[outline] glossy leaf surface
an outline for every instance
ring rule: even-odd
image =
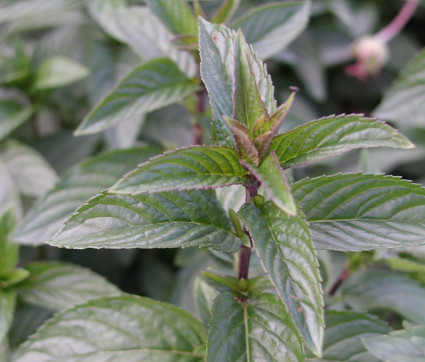
[[[202,350],[204,337],[201,323],[188,313],[181,309],[174,306],[135,296],[127,295],[119,297],[98,299],[62,312],[58,314],[41,328],[24,344],[18,350],[12,361],[56,360],[79,361],[95,360],[101,362],[112,361],[181,361],[187,362],[202,361],[204,354]]]
[[[143,162],[153,155],[157,154],[158,150],[154,148],[137,148],[127,150],[110,152],[99,155],[76,166],[66,173],[49,193],[38,202],[29,212],[19,230],[13,235],[13,239],[23,244],[31,244],[35,245],[43,243],[58,231],[64,221],[69,218],[76,208],[80,206],[90,198],[111,185],[122,175],[135,167],[139,162]]]
[[[324,324],[322,291],[317,259],[314,251],[308,226],[300,211],[297,216],[290,216],[278,208],[269,201],[259,206],[252,204],[247,204],[243,206],[239,213],[252,239],[264,270],[271,280],[278,294],[285,304],[293,318],[298,329],[308,347],[317,355],[321,354]]]
[[[252,299],[239,303],[231,293],[224,293],[215,298],[208,338],[207,361],[304,361],[304,356],[302,346],[294,325],[283,304],[277,296],[270,294],[263,294],[256,300]]]
[[[295,199],[300,203],[312,230],[313,240],[316,248],[346,251],[350,250],[355,251],[425,244],[425,190],[422,186],[393,176],[362,174],[340,174],[332,176],[323,176],[311,179],[307,178],[293,184],[292,188]]]
[[[157,192],[175,190],[183,190],[220,187],[229,186],[235,184],[241,184],[250,185],[250,181],[246,172],[239,161],[239,155],[237,151],[231,148],[211,147],[197,147],[195,146],[165,153],[146,162],[133,171],[129,173],[122,178],[111,188],[111,192],[123,194],[133,194]]]
[[[119,289],[97,274],[85,268],[70,264],[54,262],[40,262],[28,264],[25,268],[30,273],[30,277],[18,285],[15,289],[22,300],[27,303],[55,310],[59,310],[97,298],[116,295],[121,293]]]
[[[213,190],[195,190],[184,192],[168,192],[152,194],[141,194],[133,196],[119,195],[110,195],[105,192],[91,199],[84,205],[66,222],[64,227],[48,242],[52,245],[62,247],[81,249],[86,248],[170,248],[196,246],[207,246],[228,251],[236,251],[240,244],[239,239],[232,234],[230,224],[224,211],[216,198]]]
[[[190,79],[185,74],[181,72],[174,62],[168,58],[159,58],[154,60],[147,62],[135,68],[123,79],[118,84],[104,99],[97,104],[85,118],[82,123],[76,131],[76,135],[83,135],[98,132],[115,125],[121,121],[135,115],[141,115],[167,105],[181,100],[186,96],[196,91],[198,86]]]
[[[397,131],[384,123],[370,118],[366,118],[362,115],[358,114],[346,115],[330,116],[313,121],[289,131],[276,137],[272,142],[271,148],[275,151],[281,165],[285,168],[310,163],[320,159],[340,154],[357,148],[380,147],[387,147],[407,149],[415,147],[414,145]]]

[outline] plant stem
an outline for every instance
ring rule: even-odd
[[[192,127],[194,139],[194,145],[202,145],[202,135],[203,131],[201,126],[196,118],[204,113],[205,109],[205,99],[206,91],[204,87],[202,85],[202,89],[197,92],[196,95],[196,106],[195,113],[196,111],[195,122]]]
[[[341,272],[338,278],[329,290],[328,294],[330,295],[334,295],[343,282],[344,281],[351,275],[351,271],[349,271],[345,266],[344,268]]]
[[[248,237],[251,243],[250,247],[243,245],[241,246],[239,256],[238,279],[239,280],[243,279],[247,280],[248,278],[249,264],[252,246],[252,241],[250,235],[244,227],[244,232]],[[249,203],[253,197],[257,195],[258,187],[257,181],[254,186],[246,189],[246,203]]]
[[[408,0],[394,19],[383,29],[378,33],[376,35],[377,38],[386,43],[401,31],[401,30],[406,24],[409,20],[415,11],[419,0]]]

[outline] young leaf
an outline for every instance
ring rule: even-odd
[[[381,360],[386,362],[415,361],[419,362],[425,360],[425,326],[415,326],[403,330],[395,331],[389,334],[373,338],[364,338],[363,342],[366,348],[374,355]]]
[[[235,146],[235,142],[231,131],[222,117],[226,116],[232,119],[236,118],[235,109],[238,104],[234,103],[234,95],[238,87],[249,84],[250,97],[259,97],[268,113],[272,114],[277,106],[273,96],[274,89],[264,64],[260,61],[251,48],[246,45],[242,39],[236,42],[236,33],[224,26],[210,23],[200,18],[199,27],[199,38],[201,61],[201,75],[209,94],[211,104],[215,118],[212,125],[213,136],[216,143],[222,145]],[[239,51],[234,48],[238,42],[238,49],[242,49],[242,54],[245,58],[243,65],[239,64],[235,57]],[[240,85],[236,78],[241,80],[242,75],[248,79],[242,79],[245,83]],[[242,114],[249,109],[240,109],[237,114]],[[257,87],[256,94],[253,94],[253,83]],[[237,69],[242,69],[242,73],[235,76]],[[248,102],[244,102],[244,108],[249,106]],[[247,119],[245,115],[244,119],[236,119],[241,122]],[[240,91],[239,98],[244,95]],[[252,74],[249,74],[248,66]]]
[[[118,297],[104,298],[91,301],[60,313],[46,323],[25,343],[19,348],[13,358],[13,362],[22,362],[36,359],[41,360],[47,359],[60,360],[98,360],[133,361],[137,360],[154,361],[203,361],[204,355],[203,351],[204,335],[201,323],[187,312],[171,305],[132,295],[125,295]]]
[[[403,70],[396,81],[385,95],[381,103],[374,112],[374,115],[379,118],[396,122],[402,126],[414,126],[423,127],[423,116],[425,112],[425,74],[423,70],[425,66],[425,49],[422,49],[408,65]]]
[[[268,360],[279,361],[305,361],[301,341],[291,318],[284,306],[277,296],[270,294],[262,294],[257,300],[237,301],[233,295],[227,292],[219,295],[215,300],[212,313],[211,323],[208,336],[207,353],[206,361],[264,361]]]
[[[7,136],[14,130],[23,124],[31,117],[34,112],[34,108],[30,106],[27,106],[18,101],[14,99],[0,99],[0,140],[4,139]]]
[[[197,23],[190,7],[184,0],[147,0],[147,3],[156,16],[165,24],[172,33],[177,34],[188,34],[196,36],[197,32]]]
[[[265,187],[268,195],[275,205],[288,214],[295,216],[297,212],[295,203],[292,196],[289,184],[280,166],[276,156],[273,151],[265,158],[259,167],[243,163],[248,170],[255,175],[258,180],[261,181],[261,185]]]
[[[137,148],[120,151],[115,151],[101,154],[74,167],[67,173],[62,178],[50,192],[38,202],[35,205],[26,216],[22,225],[12,237],[13,239],[22,244],[27,244],[36,245],[41,244],[52,236],[61,226],[66,219],[71,216],[74,210],[95,195],[115,182],[122,174],[131,170],[140,162],[148,159],[158,153],[158,149],[146,147],[148,148]]]
[[[239,213],[251,237],[264,270],[269,276],[279,296],[285,304],[293,318],[298,329],[306,344],[316,355],[321,356],[324,322],[321,283],[317,260],[313,248],[308,225],[300,212],[295,216],[290,216],[278,208],[271,202],[267,202],[259,206],[252,204],[244,204]]]
[[[211,247],[226,251],[236,251],[240,245],[240,241],[232,234],[230,223],[225,212],[221,207],[212,190],[196,190],[185,192],[168,192],[152,194],[141,194],[133,196],[119,195],[110,195],[105,192],[93,198],[81,207],[77,211],[65,224],[63,228],[48,242],[52,245],[62,247],[81,249],[86,248],[170,248],[196,246]]]
[[[2,290],[0,288],[0,342],[3,340],[7,333],[11,324],[13,318],[15,307],[16,297],[16,293],[12,291]]]
[[[85,268],[75,265],[63,263],[51,262],[40,262],[29,264],[25,267],[31,276],[14,288],[20,298],[27,303],[55,310],[59,310],[94,299],[101,297],[110,296],[121,294],[120,290],[100,276]]]
[[[47,191],[53,187],[58,178],[57,177],[56,173],[43,157],[43,156],[29,146],[19,142],[11,140],[3,144],[4,145],[0,149],[0,155],[9,171],[9,172],[21,193],[34,197],[42,197]]]
[[[122,80],[118,84],[104,99],[97,104],[85,118],[76,131],[76,135],[84,135],[99,132],[118,123],[122,120],[154,110],[164,106],[181,100],[186,96],[196,91],[198,86],[181,71],[173,61],[167,58],[158,58],[143,64],[135,68]]]
[[[390,271],[378,270],[373,270],[367,271],[363,270],[354,274],[343,283],[342,288],[342,295],[346,304],[357,310],[367,310],[386,309],[394,311],[410,321],[417,323],[425,324],[425,311],[423,307],[423,303],[425,296],[425,287],[414,280],[402,274]]]
[[[310,1],[268,4],[254,8],[235,21],[231,26],[236,29],[240,28],[244,34],[248,43],[253,44],[254,49],[260,58],[264,60],[286,48],[305,28],[309,19],[311,6]]]
[[[62,87],[82,79],[89,75],[89,69],[76,61],[62,56],[56,56],[44,60],[38,67],[35,73],[35,79],[33,85],[32,84],[33,89],[38,91]]]
[[[349,311],[335,311],[329,310],[325,312],[325,318],[326,326],[324,338],[322,359],[317,359],[317,362],[322,360],[329,361],[362,361],[375,362],[372,356],[364,347],[361,339],[365,338],[369,339],[379,335],[388,333],[390,330],[387,325],[376,317],[371,315]]]
[[[142,164],[138,168],[121,178],[110,190],[112,193],[127,194],[133,194],[158,192],[176,190],[182,190],[223,187],[237,184],[248,185],[252,184],[247,173],[239,161],[239,155],[236,150],[229,148],[216,147],[194,146],[195,147],[181,149],[174,151],[165,153]]]
[[[366,118],[359,114],[346,115],[342,115],[325,117],[308,123],[289,131],[274,138],[271,145],[271,149],[275,151],[281,165],[285,168],[313,162],[320,159],[340,154],[356,148],[379,147],[387,147],[407,149],[414,148],[414,145],[397,131],[384,123],[370,118]]]
[[[323,176],[312,179],[306,178],[293,184],[292,188],[295,199],[299,201],[310,225],[314,242],[316,248],[346,251],[356,251],[412,245],[420,245],[425,243],[425,189],[420,185],[392,176],[382,175],[340,174],[332,176]]]

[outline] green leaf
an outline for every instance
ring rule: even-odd
[[[391,362],[409,361],[414,362],[425,361],[425,326],[416,326],[407,329],[393,332],[388,335],[373,338],[363,339],[363,342],[366,348],[374,355],[382,361]]]
[[[309,19],[311,6],[310,1],[268,4],[254,8],[235,21],[232,25],[233,28],[240,28],[244,34],[248,43],[253,44],[254,49],[260,58],[264,60],[286,48],[306,27]]]
[[[34,108],[30,106],[25,105],[18,101],[14,99],[0,99],[0,140],[4,139],[7,136],[14,130],[23,124],[31,117],[34,112]]]
[[[425,276],[425,261],[419,258],[411,257],[407,258],[401,257],[385,257],[383,260],[388,263],[391,269],[408,272],[419,273],[423,273]]]
[[[208,330],[209,323],[211,316],[214,300],[217,296],[218,292],[201,279],[197,278],[195,281],[195,287],[194,285],[195,293],[195,302],[198,314],[203,324],[205,329]]]
[[[30,210],[21,226],[13,236],[13,239],[22,244],[30,244],[34,245],[41,244],[52,236],[57,232],[65,220],[70,217],[75,209],[83,204],[84,202],[112,184],[123,174],[134,168],[138,163],[146,160],[157,153],[158,149],[146,147],[105,153],[83,162],[73,168],[67,173],[62,178],[50,192],[44,197]]]
[[[20,192],[31,197],[39,197],[44,195],[47,191],[53,187],[58,178],[56,173],[43,157],[43,156],[30,147],[22,143],[11,140],[3,144],[4,145],[0,149],[0,156],[3,160]]]
[[[114,38],[128,45],[134,53],[141,57],[145,62],[156,58],[169,57],[179,66],[180,70],[191,77],[196,75],[197,67],[192,55],[187,52],[177,50],[173,43],[173,36],[156,16],[152,12],[148,7],[138,6],[126,6],[126,2],[119,0],[85,0],[85,4],[91,17],[101,26],[104,31]]]
[[[319,249],[327,249],[345,251],[357,251],[413,245],[420,245],[425,243],[425,189],[419,185],[406,180],[402,180],[398,177],[384,175],[341,174],[330,176],[323,176],[311,179],[307,178],[292,184],[293,195],[300,203],[311,228],[315,247]]]
[[[387,147],[407,149],[414,148],[414,145],[397,131],[384,123],[370,118],[366,118],[359,114],[346,115],[342,114],[337,116],[330,116],[313,121],[289,131],[274,138],[271,145],[272,150],[274,150],[283,168],[291,167],[314,162],[320,159],[340,154],[347,151],[358,148],[377,147]]]
[[[149,112],[164,106],[181,100],[186,96],[196,91],[198,87],[194,82],[181,72],[173,61],[167,58],[160,58],[147,62],[135,68],[122,80],[118,84],[103,100],[98,103],[84,119],[82,123],[75,132],[76,135],[84,135],[99,132],[109,127],[116,125],[122,120],[127,119],[133,116]]]
[[[3,340],[7,333],[11,324],[13,318],[15,307],[16,297],[16,293],[12,291],[0,290],[0,342]]]
[[[230,224],[225,212],[221,207],[212,190],[196,190],[185,192],[168,192],[152,194],[142,194],[133,196],[119,195],[110,195],[105,192],[91,199],[77,210],[75,214],[66,222],[64,227],[48,242],[52,245],[62,247],[81,249],[86,248],[170,248],[196,246],[207,246],[226,251],[236,251],[240,245],[240,241],[232,234]]]
[[[8,271],[14,267],[17,263],[19,258],[18,251],[18,245],[8,241],[9,235],[15,227],[16,221],[14,212],[13,207],[9,207],[0,217],[0,280],[2,274]]]
[[[365,348],[361,339],[365,338],[369,339],[379,335],[388,333],[390,330],[386,324],[374,316],[366,314],[349,311],[335,311],[329,310],[325,312],[326,328],[324,338],[322,359],[313,360],[316,361],[353,361],[376,362],[373,357]]]
[[[149,193],[156,192],[176,190],[182,190],[223,187],[237,184],[248,185],[252,184],[247,173],[239,161],[239,154],[235,149],[220,147],[195,146],[190,148],[185,148],[165,153],[142,164],[138,168],[121,178],[110,190],[112,193],[129,194]]]
[[[224,293],[215,298],[208,338],[207,353],[207,361],[305,361],[301,342],[290,316],[277,296],[270,294],[263,294],[257,300],[237,301],[231,293]]]
[[[317,261],[313,247],[307,222],[303,218],[302,213],[298,211],[298,216],[290,216],[278,208],[271,202],[267,202],[261,205],[246,204],[242,207],[239,213],[251,237],[263,268],[271,280],[279,296],[284,302],[293,318],[298,329],[306,344],[315,354],[320,356],[322,346],[324,322],[321,280]]]
[[[0,159],[0,216],[7,211],[9,207],[13,207],[15,216],[18,221],[21,219],[22,211],[20,196],[15,184],[11,177],[9,171],[1,158]]]
[[[414,58],[411,62],[406,65],[397,79],[386,94],[378,107],[374,112],[374,115],[379,118],[391,121],[396,122],[401,126],[414,126],[423,127],[423,115],[425,112],[425,74],[423,70],[425,66],[425,49],[422,49]]]
[[[229,21],[239,6],[240,2],[240,0],[224,0],[221,6],[213,16],[211,19],[212,24],[213,23],[225,23]]]
[[[156,16],[163,22],[172,33],[177,34],[188,34],[197,36],[197,22],[191,9],[187,3],[183,0],[147,0],[147,3]]]
[[[273,96],[274,89],[265,67],[250,47],[247,47],[243,41],[243,52],[245,64],[240,68],[238,62],[235,57],[238,53],[235,49],[236,33],[224,26],[210,23],[200,18],[199,27],[199,41],[201,60],[201,75],[209,94],[211,104],[215,118],[212,125],[212,130],[214,139],[217,144],[236,147],[232,132],[222,117],[226,116],[232,119],[236,117],[235,107],[238,106],[235,102],[234,97],[235,92],[239,85],[235,83],[236,81],[235,77],[249,77],[246,80],[251,92],[253,82],[255,82],[259,96],[269,114],[272,114],[276,108],[276,103]],[[236,76],[236,69],[242,69],[243,72]],[[249,76],[247,66],[250,67],[252,74]],[[238,110],[239,114],[243,113],[243,110]],[[239,93],[239,99],[244,93]],[[248,102],[244,102],[245,106],[248,106]],[[239,39],[238,44],[243,40]]]
[[[33,89],[38,91],[52,89],[64,86],[85,78],[89,75],[89,69],[76,61],[62,56],[54,56],[43,61],[38,67],[35,73],[35,78],[32,85]]]
[[[88,269],[75,265],[65,263],[53,262],[39,262],[26,265],[26,269],[31,276],[14,288],[23,301],[30,304],[43,307],[54,310],[59,310],[94,299],[101,297],[110,296],[121,294],[120,290],[105,279],[99,275],[94,273]]]
[[[297,212],[296,205],[292,196],[289,184],[280,166],[277,158],[273,151],[263,160],[263,161],[259,167],[256,167],[243,162],[244,166],[253,174],[254,174],[259,181],[261,181],[261,185],[265,187],[268,195],[275,205],[288,214],[295,216]]]
[[[117,361],[186,361],[203,361],[204,355],[203,351],[204,335],[201,323],[187,312],[171,305],[132,295],[125,295],[120,297],[104,298],[91,301],[60,313],[46,323],[24,344],[19,348],[12,361],[21,362],[37,359],[42,360],[46,359],[74,361],[80,360]]]
[[[26,270],[21,268],[13,268],[15,269],[10,269],[6,271],[3,271],[0,275],[0,288],[4,288],[5,289],[15,285],[28,278],[29,274],[30,273]]]
[[[425,296],[425,287],[417,282],[400,273],[390,271],[376,270],[364,270],[355,273],[343,283],[341,292],[345,303],[355,309],[364,311],[366,310],[387,309],[395,312],[412,322],[425,324],[425,311],[423,307],[423,303]]]

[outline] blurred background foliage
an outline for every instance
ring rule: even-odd
[[[22,244],[33,244],[48,239],[61,225],[56,223],[49,229],[40,230],[28,221],[44,211],[37,209],[37,202],[55,187],[65,187],[66,193],[55,198],[54,202],[65,209],[74,209],[98,191],[113,183],[112,179],[98,179],[85,199],[72,202],[73,189],[65,185],[87,186],[84,182],[86,175],[95,175],[102,166],[94,167],[87,159],[106,151],[124,149],[135,146],[151,146],[153,155],[166,149],[193,144],[194,104],[191,98],[144,115],[131,117],[101,133],[77,137],[72,134],[92,107],[103,97],[135,66],[145,61],[164,55],[178,57],[189,75],[196,76],[196,64],[187,57],[172,53],[179,44],[152,14],[134,11],[145,5],[143,1],[129,1],[126,10],[122,1],[42,0],[1,0],[0,5],[0,210],[12,202],[22,227],[18,231]],[[405,2],[400,0],[313,0],[309,24],[299,37],[284,49],[268,57],[267,64],[273,80],[277,99],[282,102],[288,97],[290,85],[300,88],[283,128],[288,129],[326,115],[344,113],[362,113],[372,116],[388,90],[405,66],[425,45],[425,6],[421,4],[403,31],[389,42],[389,60],[378,74],[363,80],[348,76],[344,67],[353,63],[352,44],[358,38],[379,31],[394,18]],[[227,268],[231,264],[224,256],[201,250],[92,250],[74,251],[42,246],[22,245],[20,265],[26,265],[29,261],[58,260],[79,264],[103,275],[125,292],[145,295],[193,310],[193,287],[196,277],[207,268]],[[354,273],[342,290],[343,298],[329,298],[328,303],[337,307],[343,303],[355,309],[375,310],[396,325],[401,320],[398,316],[409,311],[394,300],[390,312],[385,302],[369,305],[365,294],[388,277],[396,284],[409,282],[413,290],[425,290],[425,248],[355,254],[319,252],[326,292],[333,285],[344,268]],[[415,150],[381,150],[353,151],[343,156],[324,160],[315,165],[297,168],[292,175],[294,179],[344,171],[383,172],[402,176],[420,183],[425,181],[425,114],[412,121],[408,109],[393,119],[384,119],[399,129],[418,146]],[[10,334],[10,346],[18,344],[52,312],[20,303]],[[268,1],[243,0],[234,18]],[[209,143],[208,130],[211,115],[206,111],[198,120],[203,127],[203,143]],[[206,14],[213,14],[222,1],[200,1]],[[117,172],[116,178],[143,160],[128,160],[128,168],[118,157],[114,162],[123,166]],[[367,276],[374,267],[384,271],[372,279]],[[254,260],[252,268],[258,268]]]

